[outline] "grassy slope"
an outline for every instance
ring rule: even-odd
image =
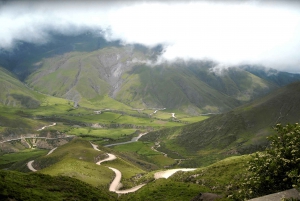
[[[224,197],[222,200],[227,200],[226,197],[231,194],[233,189],[231,188],[233,183],[238,180],[239,176],[240,175],[246,172],[245,165],[250,157],[248,156],[234,156],[236,157],[231,157],[206,167],[200,168],[194,171],[190,172],[178,172],[169,178],[167,179],[160,179],[149,183],[144,187],[135,193],[133,194],[128,194],[120,197],[121,200],[167,200],[190,200],[201,192],[202,193],[209,192],[218,194]],[[153,173],[150,173],[141,178],[141,182],[147,178],[145,177],[153,177]]]
[[[93,187],[83,182],[67,177],[60,176],[52,177],[48,175],[38,174],[26,174],[17,172],[5,171],[0,171],[0,200],[21,200],[25,201],[34,200],[87,200],[116,200],[116,195],[109,193],[107,190]]]
[[[69,143],[59,147],[52,154],[47,156],[43,156],[35,160],[34,167],[37,169],[43,169],[39,171],[44,174],[55,175],[61,175],[73,177],[88,183],[94,186],[105,185],[109,184],[114,173],[107,168],[103,166],[99,166],[95,164],[101,158],[105,157],[104,152],[99,152],[93,149],[89,142],[77,139],[75,139]]]
[[[137,105],[142,108],[146,106],[151,107],[157,107],[161,108],[165,107],[169,109],[178,109],[187,113],[192,113],[193,110],[194,114],[201,113],[201,110],[212,111],[227,110],[238,105],[238,102],[231,98],[218,92],[204,83],[200,80],[196,78],[194,74],[184,68],[171,66],[159,66],[150,68],[146,66],[136,66],[134,69],[123,75],[124,83],[117,96],[117,99],[131,105]],[[219,101],[223,99],[223,102]]]
[[[279,87],[278,86],[277,83],[273,83],[271,80],[267,80],[264,76],[262,79],[259,75],[255,75],[242,69],[236,68],[221,69],[213,71],[210,68],[211,65],[207,64],[200,67],[201,63],[192,63],[190,69],[190,70],[194,72],[196,76],[208,85],[220,92],[226,94],[239,100],[245,102],[250,101],[267,93]]]
[[[17,164],[24,164],[28,161],[43,155],[47,154],[48,151],[46,150],[34,149],[35,150],[29,149],[25,149],[25,150],[18,152],[14,153],[4,154],[0,156],[0,168],[8,168],[12,166],[12,165],[14,166]]]
[[[300,121],[298,113],[299,109],[300,93],[300,83],[295,83],[281,89],[263,98],[245,106],[236,109],[228,113],[214,116],[204,121],[181,127],[162,130],[154,132],[142,137],[141,140],[154,141],[162,141],[161,145],[165,152],[176,152],[194,160],[186,161],[181,165],[191,166],[208,164],[232,154],[245,153],[250,153],[256,150],[260,149],[266,145],[266,137],[272,133],[272,127],[277,123],[294,123]]]
[[[119,71],[123,71],[125,69],[119,69],[118,65],[122,65],[122,68],[126,68],[126,61],[129,60],[130,55],[126,48],[117,48],[113,47],[111,48],[106,48],[88,53],[73,52],[58,56],[42,60],[42,67],[27,78],[27,82],[32,87],[39,91],[73,100],[78,102],[83,101],[92,100],[97,102],[97,99],[101,99],[102,96],[108,94],[110,87],[110,81],[117,82]],[[54,78],[57,82],[51,82]]]
[[[129,108],[129,106],[136,108],[147,108],[152,107],[167,108],[195,115],[201,113],[227,111],[236,107],[242,102],[246,102],[254,99],[273,90],[277,87],[277,83],[272,83],[244,70],[236,68],[230,68],[219,73],[212,72],[211,65],[204,62],[192,62],[186,63],[180,62],[168,64],[166,63],[152,68],[138,61],[146,60],[149,56],[147,51],[132,50],[127,47],[108,47],[91,52],[71,52],[58,56],[48,58],[40,59],[39,64],[39,68],[26,79],[26,82],[33,88],[44,93],[66,98],[78,102],[83,106],[94,107],[109,108],[116,104],[120,108]],[[112,99],[108,100],[109,95],[117,100]],[[51,81],[56,79],[56,83]]]
[[[225,198],[232,191],[231,186],[238,177],[239,174],[243,174],[245,170],[244,166],[249,159],[249,156],[240,156],[238,157],[231,157],[216,163],[207,167],[200,168],[192,172],[178,172],[168,179],[160,179],[149,183],[137,192],[120,196],[118,200],[190,200],[201,192],[208,192],[220,194]],[[5,199],[12,198],[26,200],[30,198],[35,199],[48,199],[61,200],[69,196],[68,199],[73,198],[83,200],[97,200],[94,193],[99,193],[97,197],[100,200],[116,200],[115,194],[111,194],[107,192],[107,185],[96,189],[91,186],[71,178],[62,176],[56,177],[34,173],[30,174],[25,174],[16,172],[0,171],[0,175],[2,178],[0,182],[0,197]],[[143,181],[149,177],[153,177],[153,173],[148,173],[138,180],[134,180],[140,183],[144,183]],[[121,163],[117,160],[115,165],[122,167]],[[110,165],[114,165],[112,161]],[[58,152],[63,151],[58,149]]]
[[[161,168],[163,168],[165,166],[171,165],[175,163],[175,159],[174,161],[173,159],[168,157],[164,157],[162,153],[156,152],[151,149],[151,147],[155,144],[151,143],[136,142],[131,144],[126,144],[113,147],[111,148],[115,150],[134,157],[138,157],[136,155],[140,158],[144,160],[154,164]]]
[[[1,90],[0,99],[0,104],[2,105],[18,107],[27,108],[35,108],[39,106],[40,104],[39,99],[43,97],[43,95],[41,95],[29,89],[8,71],[0,67],[0,92]]]

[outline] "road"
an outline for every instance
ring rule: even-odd
[[[139,136],[135,137],[132,138],[131,141],[116,143],[112,144],[104,145],[104,147],[108,147],[120,145],[127,144],[135,142],[137,142],[139,139],[140,138],[144,135],[148,134],[146,133],[141,133],[143,134],[139,134]]]
[[[115,160],[117,157],[115,155],[108,153],[107,152],[108,158],[98,161],[96,164],[99,165],[103,162]]]
[[[32,160],[28,162],[27,165],[28,169],[29,169],[34,172],[38,171],[32,166],[32,165],[34,161],[35,160]],[[57,148],[56,146],[55,148],[54,148],[47,153],[47,155],[49,155],[54,152]]]
[[[33,168],[32,164],[34,161],[33,159],[31,162],[30,160],[27,164],[27,166],[31,171],[35,172],[38,171],[34,168]]]
[[[116,176],[115,177],[111,184],[110,183],[109,191],[114,192],[119,194],[123,194],[135,192],[147,184],[141,184],[132,188],[124,190],[119,190],[121,183],[122,173],[117,169],[110,167],[106,166],[114,172]],[[197,170],[194,168],[184,168],[180,169],[172,169],[164,171],[157,172],[153,175],[155,179],[166,178],[166,179],[173,175],[175,173],[179,171],[192,171]],[[99,161],[95,164],[99,165],[104,162],[107,161],[111,161],[117,159],[117,158],[114,154],[106,153],[108,154],[108,158]],[[92,144],[93,148],[96,150],[98,150],[98,148]]]
[[[182,168],[180,169],[172,169],[164,171],[157,172],[154,174],[154,178],[157,179],[163,178],[167,179],[168,178],[174,174],[179,171],[193,171],[197,169],[193,168]]]

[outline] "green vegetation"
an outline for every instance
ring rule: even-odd
[[[240,174],[244,174],[246,172],[245,165],[250,159],[251,157],[247,155],[243,156],[236,156],[227,158],[209,166],[196,169],[195,171],[187,172],[178,172],[174,174],[174,175],[167,179],[160,179],[149,183],[134,194],[122,195],[120,200],[186,200],[190,200],[201,192],[201,193],[206,192],[214,193],[223,196],[222,200],[231,200],[227,198],[232,192],[236,190],[234,187],[234,181],[238,179]],[[140,183],[151,180],[154,177],[152,172],[145,175],[140,179]]]
[[[83,36],[82,40],[75,37],[71,39],[72,45],[64,43],[48,46],[39,53],[38,47],[32,47],[34,54],[21,53],[28,56],[17,59],[15,69],[29,86],[25,85],[7,70],[0,68],[0,141],[31,134],[47,137],[69,135],[77,135],[76,139],[59,147],[49,156],[46,150],[28,150],[25,142],[20,140],[1,144],[0,167],[27,172],[26,162],[34,159],[34,168],[45,174],[24,174],[0,171],[0,199],[13,200],[47,199],[52,200],[110,200],[117,200],[116,195],[107,192],[108,186],[115,174],[105,166],[110,166],[118,169],[123,173],[122,181],[125,189],[141,183],[150,182],[136,193],[120,196],[119,200],[190,200],[201,192],[210,192],[222,195],[224,201],[233,194],[239,198],[235,193],[239,190],[243,191],[241,195],[247,197],[262,195],[271,191],[284,189],[299,184],[299,173],[298,154],[286,144],[299,147],[297,139],[291,143],[294,136],[300,132],[298,126],[277,127],[281,136],[272,138],[274,144],[267,151],[255,155],[253,159],[249,156],[239,156],[259,150],[264,150],[268,143],[264,137],[274,132],[271,127],[279,123],[296,123],[299,119],[300,83],[292,84],[244,106],[239,106],[265,94],[293,80],[299,80],[300,76],[296,75],[292,78],[290,74],[266,76],[266,74],[253,72],[246,68],[229,68],[223,71],[221,75],[211,69],[213,62],[183,62],[165,63],[149,68],[144,61],[154,58],[158,52],[147,49],[105,45],[96,37],[89,39]],[[153,180],[154,171],[165,168],[178,168],[180,167],[193,167],[198,169],[192,172],[179,172],[168,179]],[[144,132],[150,132],[137,142],[111,147],[99,147],[102,151],[94,150],[89,141],[101,145],[127,141]],[[119,158],[98,166],[96,162],[107,157],[106,153],[115,153]],[[234,184],[234,180],[239,181],[238,175],[250,175],[247,182]],[[250,160],[252,173],[247,173],[244,164]],[[37,129],[55,122],[57,124],[40,131]],[[283,149],[282,141],[287,141]],[[212,115],[231,110],[231,112]],[[47,149],[55,145],[50,143]],[[14,173],[17,181],[13,181]],[[77,193],[82,190],[82,196]],[[283,158],[277,159],[278,154]],[[88,185],[76,180],[84,181]]]
[[[78,157],[77,161],[76,159],[65,158],[60,161],[38,172],[45,174],[53,176],[57,176],[60,175],[75,178],[96,187],[99,186],[107,187],[110,183],[112,178],[114,177],[114,173],[106,167],[104,166],[99,166],[94,163],[83,161],[81,161]]]
[[[172,165],[177,162],[171,158],[163,156],[163,154],[159,152],[157,152],[151,149],[154,145],[153,143],[133,142],[135,143],[120,145],[112,147],[112,149],[127,155],[138,157],[136,155],[141,159],[154,164],[161,168]]]
[[[116,160],[105,162],[101,165],[112,167],[117,169],[122,173],[122,177],[121,182],[123,185],[124,189],[126,189],[132,187],[136,185],[135,181],[135,177],[145,173],[145,171],[134,165],[120,158],[117,158]],[[114,173],[110,170],[113,174],[115,174]]]
[[[271,141],[270,146],[265,152],[258,152],[254,154],[249,162],[248,173],[243,180],[239,183],[240,188],[239,193],[234,194],[234,198],[237,200],[256,197],[280,191],[289,189],[293,187],[298,187],[300,183],[300,176],[299,172],[300,162],[300,127],[298,124],[282,126],[279,123],[276,127],[277,134],[274,135],[268,138]]]
[[[29,89],[13,75],[9,72],[1,67],[0,68],[0,92],[1,90],[0,99],[0,105],[13,106],[13,107],[26,108],[37,108],[40,104],[39,99],[44,95],[41,95]]]
[[[73,139],[72,141],[64,145],[57,148],[51,155],[43,156],[35,160],[34,167],[42,173],[52,175],[60,175],[69,176],[81,180],[94,186],[104,185],[105,186],[109,184],[113,176],[113,172],[106,167],[94,164],[99,160],[105,157],[105,153],[94,150],[89,142],[83,140],[77,139]]]
[[[56,200],[88,200],[86,201],[95,200],[116,200],[116,195],[108,192],[106,189],[93,187],[85,183],[69,177],[60,176],[52,177],[47,175],[41,174],[26,174],[17,172],[7,171],[0,170],[0,199],[5,201],[14,200],[21,200],[25,201],[38,200],[47,200],[51,201]]]
[[[261,99],[255,101],[242,107],[237,108],[230,112],[218,115],[214,115],[208,119],[181,127],[176,127],[159,130],[152,132],[144,136],[139,140],[147,142],[160,142],[161,147],[157,149],[166,153],[172,157],[181,157],[188,159],[180,164],[183,167],[198,167],[208,165],[231,155],[236,155],[252,153],[256,151],[264,150],[268,144],[266,137],[275,132],[271,127],[279,123],[295,123],[299,121],[299,116],[298,112],[300,108],[299,102],[300,96],[298,92],[300,88],[300,83],[294,83],[283,88]]]
[[[136,131],[135,129],[122,129],[118,128],[114,129],[97,129],[84,127],[81,127],[77,128],[71,128],[68,132],[68,134],[75,135],[82,137],[85,139],[90,140],[97,141],[101,141],[101,143],[110,144],[108,143],[113,143],[113,141],[120,140],[131,140]]]
[[[197,117],[192,117],[178,118],[180,121],[184,122],[193,123],[202,121],[209,118],[209,116],[195,116]]]
[[[20,152],[4,154],[0,156],[0,168],[7,168],[11,166],[15,163],[20,162],[25,163],[30,160],[44,155],[48,152],[48,150],[34,149],[26,149]]]
[[[185,200],[190,200],[201,192],[209,190],[206,187],[197,185],[198,184],[192,184],[181,182],[174,182],[176,181],[171,182],[165,179],[160,179],[155,181],[148,184],[135,193],[130,194],[126,195],[122,195],[119,200],[140,200],[159,201],[166,200],[170,201]]]

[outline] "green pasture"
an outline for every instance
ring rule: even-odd
[[[37,158],[37,157],[45,155],[50,150],[36,149],[26,149],[19,152],[12,153],[0,155],[0,167],[8,167],[14,163],[21,161],[24,161],[29,160],[33,158]]]
[[[189,117],[181,118],[177,118],[181,121],[191,123],[199,122],[209,118],[209,116],[196,116],[194,117]]]
[[[140,155],[147,155],[145,156],[152,155],[161,155],[161,153],[153,151],[151,148],[153,145],[153,143],[145,143],[138,141],[133,143],[120,145],[116,146],[113,146],[112,149],[113,149],[120,152],[132,152],[136,153]]]
[[[147,143],[138,141],[133,143],[115,146],[111,148],[117,151],[122,153],[135,154],[139,155],[145,160],[148,162],[158,165],[160,167],[162,167],[174,164],[176,161],[169,157],[165,157],[162,153],[152,150],[151,147],[155,144],[153,143]]]
[[[105,162],[102,164],[100,165],[112,167],[118,169],[122,174],[122,178],[127,179],[129,179],[134,176],[138,174],[144,173],[145,171],[124,160],[120,158],[118,158],[112,161],[109,161]]]
[[[78,179],[94,186],[108,185],[111,181],[111,180],[114,176],[114,172],[107,168],[108,167],[96,165],[95,163],[88,162],[77,159],[68,158],[58,162],[46,168],[39,171],[40,173],[47,174],[53,176],[59,176],[57,175],[67,176]]]
[[[201,192],[206,192],[210,190],[206,187],[197,185],[197,184],[172,181],[166,179],[159,179],[149,183],[136,192],[130,194],[122,195],[119,199],[123,201],[124,200],[128,201],[132,200],[136,200],[159,201],[164,201],[166,200],[171,201],[186,200],[190,200]]]
[[[79,135],[77,136],[84,135],[89,135],[90,137],[101,138],[105,138],[118,139],[123,137],[126,136],[134,134],[137,131],[134,129],[105,129],[99,128],[99,129],[84,127],[80,127],[78,128],[71,128],[69,132],[68,130],[68,134],[75,135]]]
[[[97,110],[103,110],[107,109],[118,110],[131,110],[131,107],[128,106],[106,95],[100,96],[100,95],[90,100],[83,99],[80,103],[80,104],[81,107],[85,107]]]

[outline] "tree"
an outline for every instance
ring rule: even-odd
[[[239,193],[235,194],[234,197],[239,200],[249,198],[256,197],[300,186],[300,180],[300,127],[298,124],[282,126],[281,124],[277,124],[275,128],[277,132],[276,134],[268,138],[270,141],[270,146],[263,152],[258,152],[254,154],[248,164],[248,173],[245,177],[243,182],[240,183],[240,188]]]

